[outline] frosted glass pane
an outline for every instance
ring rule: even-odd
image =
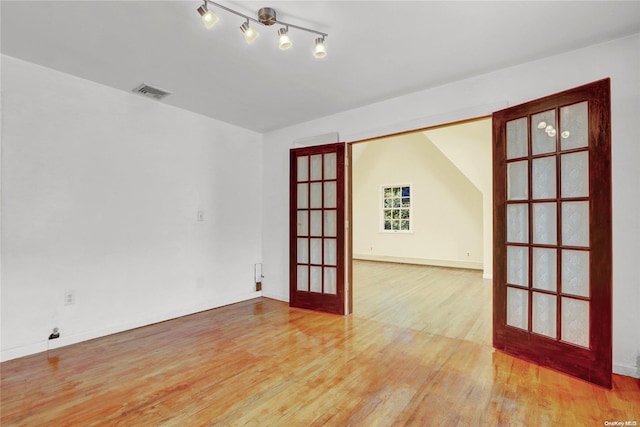
[[[297,269],[297,290],[302,291],[308,291],[309,287],[308,278],[308,266],[298,266]]]
[[[517,285],[528,286],[528,267],[529,263],[528,254],[528,247],[507,246],[507,283]]]
[[[507,200],[526,200],[528,197],[528,161],[511,162],[507,164]]]
[[[335,181],[324,182],[324,208],[335,208],[337,205],[337,197],[336,188],[337,186]]]
[[[549,110],[532,116],[531,126],[532,144],[532,152],[534,155],[548,153],[556,151],[556,143],[557,127],[555,114],[555,110]]]
[[[310,239],[310,264],[322,264],[322,239]]]
[[[557,287],[557,253],[556,249],[533,248],[533,255],[532,284],[534,288],[552,291],[556,291]]]
[[[300,181],[307,181],[308,179],[308,156],[301,156],[297,158],[297,180]]]
[[[324,294],[331,294],[335,295],[337,291],[337,269],[329,267],[324,269]]]
[[[566,202],[562,203],[562,244],[566,246],[580,246],[589,247],[589,202],[584,202]]]
[[[337,248],[336,239],[324,239],[324,264],[326,265],[337,266]]]
[[[507,325],[513,326],[521,329],[528,330],[528,291],[512,288],[507,288]]]
[[[507,206],[507,241],[515,243],[528,243],[528,231],[529,227],[528,222],[528,204],[511,204]]]
[[[310,170],[311,168],[310,179],[313,180],[322,180],[322,154],[312,155],[310,159]]]
[[[587,151],[568,154],[561,155],[561,193],[563,198],[576,197],[587,197],[589,194],[589,157]]]
[[[564,150],[588,146],[588,103],[587,101],[560,108],[561,128],[561,149]]]
[[[562,292],[564,293],[588,297],[590,296],[589,289],[589,251],[562,250]]]
[[[300,209],[304,209],[308,208],[308,184],[298,184],[297,187],[297,208]]]
[[[523,157],[528,155],[528,147],[527,118],[524,117],[519,119],[507,122],[506,127],[506,138],[507,142],[506,153],[508,159]]]
[[[324,180],[331,179],[337,179],[337,153],[329,153],[324,155]]]
[[[337,211],[324,211],[324,235],[329,237],[333,237],[337,236]]]
[[[308,211],[298,211],[297,214],[297,235],[300,236],[304,236],[308,235],[309,229],[309,222]]]
[[[311,184],[310,207],[313,208],[321,208],[322,206],[322,183],[313,183]]]
[[[589,303],[585,301],[577,300],[569,298],[562,298],[562,313],[561,318],[562,336],[562,340],[571,343],[584,347],[589,347]]]
[[[556,203],[535,203],[533,206],[533,242],[537,244],[548,244],[553,245],[557,244],[557,220]]]
[[[311,211],[310,214],[311,219],[310,226],[310,236],[322,236],[322,211]]]
[[[309,262],[309,258],[308,239],[304,238],[297,238],[297,263],[302,264],[306,264]]]
[[[555,296],[533,292],[532,317],[532,331],[536,333],[551,337],[555,339],[557,330],[556,325],[556,298]]]
[[[310,291],[315,292],[322,293],[322,267],[311,267],[310,282]]]
[[[552,157],[547,157],[535,159],[532,162],[532,199],[543,199],[556,198],[556,156],[550,156]]]

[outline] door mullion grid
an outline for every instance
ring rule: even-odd
[[[531,335],[533,322],[533,274],[533,215],[533,161],[532,157],[533,153],[532,114],[527,115],[527,156],[528,180],[527,184],[528,228],[527,252],[528,262],[528,269],[527,273],[528,277],[527,287],[528,303],[528,326],[527,330]]]

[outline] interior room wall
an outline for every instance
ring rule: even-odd
[[[261,261],[261,135],[134,94],[121,91],[2,55],[2,343],[2,361],[56,347],[259,296],[254,284],[254,264]],[[60,339],[47,341],[53,327],[60,328]],[[66,305],[65,295],[71,291],[75,303]],[[204,220],[198,222],[198,211],[203,212]]]
[[[288,151],[293,145],[293,141],[330,132],[338,132],[342,141],[349,142],[489,115],[495,111],[607,77],[611,78],[612,96],[613,242],[613,352],[614,372],[640,377],[640,292],[640,281],[637,270],[637,255],[640,251],[640,197],[629,197],[629,192],[640,187],[637,165],[640,160],[640,146],[637,142],[640,111],[640,33],[631,36],[485,74],[366,106],[264,134],[263,209],[263,231],[263,295],[288,301]]]
[[[482,193],[423,133],[419,132],[353,145],[353,257],[359,259],[411,263],[440,266],[483,269],[483,229]],[[410,233],[382,231],[381,226],[381,188],[385,185],[398,185],[411,184],[412,229]]]

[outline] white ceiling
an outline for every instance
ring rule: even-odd
[[[196,10],[202,1],[11,1],[1,0],[1,52],[6,54],[129,92],[143,81],[174,93],[162,102],[259,132],[272,130],[494,70],[640,32],[640,1],[527,1],[471,1],[222,1],[224,5],[253,16],[260,7],[268,6],[277,9],[279,20],[327,32],[327,58],[319,60],[311,55],[315,35],[290,29],[294,47],[286,51],[277,49],[276,36],[277,26],[257,28],[261,34],[252,45],[246,45],[239,29],[242,18],[211,6],[221,19],[211,30],[205,29]]]

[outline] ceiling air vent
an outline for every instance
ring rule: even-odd
[[[160,100],[171,94],[171,93],[156,87],[151,86],[144,83],[133,89],[133,92],[140,94],[147,97],[155,99]]]

